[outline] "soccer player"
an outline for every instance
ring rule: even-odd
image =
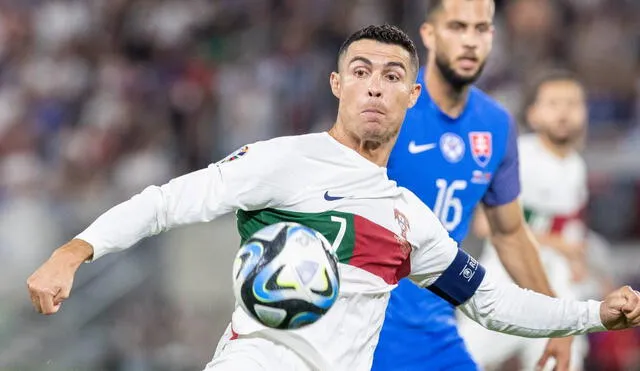
[[[420,85],[415,83],[419,65],[415,46],[405,33],[392,26],[370,26],[351,35],[339,50],[338,70],[330,75],[331,90],[339,100],[336,122],[328,132],[278,138],[248,145],[224,160],[206,168],[174,179],[162,186],[150,186],[139,194],[107,211],[74,239],[61,247],[28,279],[28,287],[35,310],[45,314],[55,313],[70,293],[74,274],[82,262],[130,247],[142,238],[182,225],[210,221],[223,214],[237,212],[239,234],[244,240],[263,227],[281,221],[300,222],[321,232],[331,243],[338,257],[341,282],[339,297],[331,309],[315,323],[298,330],[285,331],[266,328],[237,306],[219,350],[207,369],[228,371],[247,370],[369,370],[391,290],[401,278],[409,276],[420,286],[429,287],[456,302],[465,313],[489,328],[523,336],[562,336],[640,325],[640,294],[627,286],[613,292],[603,301],[562,301],[496,281],[452,240],[430,209],[411,192],[388,179],[385,166],[408,107],[414,105],[420,93]]]
[[[422,85],[422,93],[416,105],[409,110],[388,164],[388,176],[413,192],[434,211],[453,239],[460,243],[467,233],[474,208],[480,203],[484,204],[492,233],[492,239],[502,263],[518,285],[548,295],[552,293],[540,262],[535,241],[526,227],[517,197],[520,191],[516,142],[517,131],[510,116],[499,104],[472,85],[481,73],[492,46],[494,6],[493,0],[431,0],[420,33],[428,52],[426,67],[420,70],[416,81]],[[422,289],[405,278],[392,293],[373,366],[374,371],[403,370],[477,370],[476,366],[457,331],[453,302],[444,300],[434,292]],[[559,371],[567,371],[570,358],[571,339],[553,339],[541,357],[541,365],[551,356],[557,359]]]
[[[587,178],[586,165],[576,149],[584,134],[587,117],[586,96],[581,84],[570,72],[559,70],[549,72],[537,78],[526,96],[524,107],[525,120],[536,133],[521,136],[518,141],[522,187],[521,197],[525,218],[541,245],[540,254],[552,287],[559,297],[576,298],[573,281],[586,274],[585,246],[588,230],[581,217],[587,201]],[[483,369],[494,369],[513,356],[519,354],[523,370],[535,369],[537,359],[544,348],[544,343],[537,339],[528,339],[487,331],[463,319],[459,328],[474,358]],[[483,266],[506,281],[510,279],[500,263],[492,245],[487,243],[480,260]],[[573,345],[571,370],[581,370],[586,346],[584,339],[576,339]],[[476,218],[480,236],[485,234],[482,212]],[[487,349],[486,344],[494,345]]]

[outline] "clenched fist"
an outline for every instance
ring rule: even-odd
[[[34,272],[27,280],[27,285],[33,306],[40,313],[49,315],[58,312],[63,301],[69,297],[73,283],[75,273],[81,264],[92,256],[93,252],[91,245],[81,240],[75,239],[56,250],[47,261]]]
[[[625,286],[608,295],[601,304],[600,309],[600,317],[603,325],[610,330],[617,330],[640,326],[640,293],[629,286]]]

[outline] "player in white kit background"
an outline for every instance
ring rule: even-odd
[[[585,243],[588,230],[582,218],[588,197],[586,165],[577,149],[586,130],[587,112],[585,92],[580,82],[568,71],[558,70],[547,72],[535,79],[524,105],[524,119],[534,133],[522,135],[518,140],[522,192],[521,197],[525,219],[539,242],[541,259],[553,289],[560,298],[578,298],[574,283],[586,277]],[[528,339],[487,331],[463,319],[461,332],[473,356],[480,365],[488,370],[495,369],[512,356],[519,355],[523,371],[534,369],[540,352],[544,349],[545,343],[537,339]],[[490,271],[500,274],[502,280],[511,280],[499,260],[494,247],[488,241],[479,260]],[[571,370],[581,370],[586,347],[585,338],[573,341]],[[485,237],[488,233],[486,223],[480,209],[475,218],[476,234]],[[553,369],[550,362],[546,369]]]
[[[392,26],[368,26],[350,36],[340,49],[338,70],[330,75],[331,92],[340,100],[336,122],[328,132],[277,138],[248,145],[227,158],[204,169],[178,177],[161,186],[152,186],[103,214],[77,237],[61,247],[28,279],[27,285],[35,310],[45,314],[55,314],[70,294],[74,276],[82,262],[128,248],[143,238],[183,225],[209,221],[229,212],[237,212],[239,233],[243,239],[265,226],[284,221],[299,222],[317,230],[329,240],[338,257],[341,283],[339,297],[329,312],[313,324],[298,330],[275,330],[263,326],[238,307],[232,316],[229,332],[221,341],[221,348],[206,369],[219,371],[288,370],[366,371],[370,369],[390,292],[401,278],[410,277],[418,285],[435,290],[455,301],[468,316],[495,330],[529,337],[555,337],[640,326],[640,294],[627,286],[613,292],[602,302],[555,299],[497,281],[451,239],[435,215],[411,192],[388,179],[385,166],[407,109],[414,105],[420,93],[420,85],[415,83],[419,66],[415,46],[404,32]]]

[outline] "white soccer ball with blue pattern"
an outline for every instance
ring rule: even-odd
[[[308,227],[296,223],[282,222],[265,227],[254,234],[245,242],[237,253],[233,268],[234,291],[237,301],[246,312],[266,326],[279,329],[293,329],[300,328],[315,322],[331,308],[338,296],[340,283],[336,256],[331,250],[331,245],[322,234]]]

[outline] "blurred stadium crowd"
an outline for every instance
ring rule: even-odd
[[[191,270],[189,263],[203,258],[194,253],[180,268],[165,261],[180,258],[153,245],[174,245],[176,240],[153,239],[134,251],[93,266],[78,284],[85,305],[70,305],[56,318],[38,318],[31,310],[24,284],[27,276],[54,248],[77,233],[105,209],[151,184],[159,184],[178,174],[204,166],[248,142],[280,135],[327,129],[334,117],[335,101],[328,88],[328,75],[334,66],[336,53],[345,36],[362,25],[387,22],[402,26],[421,45],[418,32],[426,2],[422,0],[0,0],[0,266],[0,369],[49,369],[162,370],[199,369],[208,359],[228,318],[232,299],[228,290],[220,311],[209,297],[193,299],[194,308],[170,293],[190,291],[182,287],[167,288],[174,272]],[[613,250],[624,250],[623,260],[637,268],[640,262],[625,258],[638,249],[632,242],[640,236],[638,180],[640,165],[627,154],[640,142],[640,2],[633,0],[497,0],[496,37],[492,55],[479,84],[517,114],[523,85],[530,74],[547,67],[564,66],[577,72],[589,90],[590,125],[585,154],[593,163],[593,227],[611,240],[629,247],[614,245]],[[588,370],[627,370],[640,368],[639,334],[627,333],[625,338],[596,338],[603,355],[594,350]],[[210,239],[196,240],[187,233],[179,244],[214,244]],[[230,257],[211,278],[230,276]],[[109,272],[114,278],[105,280],[103,292],[92,281]],[[233,236],[232,221],[217,230]],[[159,266],[174,268],[158,273]],[[128,259],[130,265],[116,264]]]

